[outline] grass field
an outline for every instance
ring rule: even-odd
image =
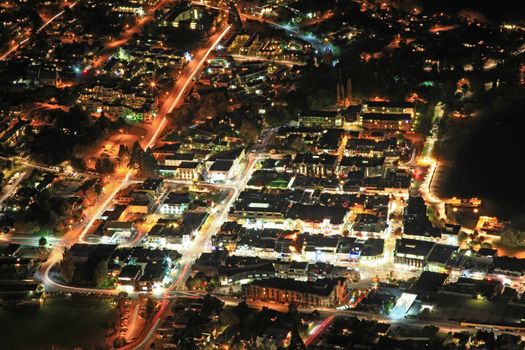
[[[107,334],[115,317],[114,309],[109,300],[77,297],[49,297],[40,308],[33,308],[25,307],[13,309],[0,308],[0,348],[13,350],[22,349],[71,349],[77,348],[88,349],[95,349],[97,345],[104,343]]]

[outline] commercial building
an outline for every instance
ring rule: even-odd
[[[422,269],[425,265],[427,261],[428,256],[434,246],[434,242],[423,241],[421,240],[407,239],[404,238],[396,240],[396,244],[394,254],[394,262],[397,264],[408,265],[406,266]]]
[[[273,301],[281,303],[294,303],[301,306],[322,307],[332,307],[344,302],[347,297],[347,284],[345,278],[331,279],[319,279],[315,281],[297,281],[290,279],[271,278],[263,280],[255,281],[251,284],[243,288],[244,294],[247,299],[251,299],[263,301]]]

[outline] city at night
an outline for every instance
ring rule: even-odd
[[[525,350],[525,179],[521,163],[525,149],[525,0],[29,0],[0,0],[0,350],[281,350],[464,350]]]

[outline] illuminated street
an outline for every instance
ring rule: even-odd
[[[522,349],[525,345],[525,209],[518,157],[525,149],[522,139],[525,83],[523,3],[511,1],[496,7],[481,2],[369,1],[136,0],[105,2],[94,0],[12,0],[0,2],[0,318],[0,349],[113,349],[136,350],[187,349]]]

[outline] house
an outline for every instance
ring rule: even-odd
[[[289,348],[291,341],[292,335],[290,330],[288,329],[273,327],[268,327],[262,334],[257,336],[255,341],[255,345],[257,349],[271,350],[272,349],[280,349]]]

